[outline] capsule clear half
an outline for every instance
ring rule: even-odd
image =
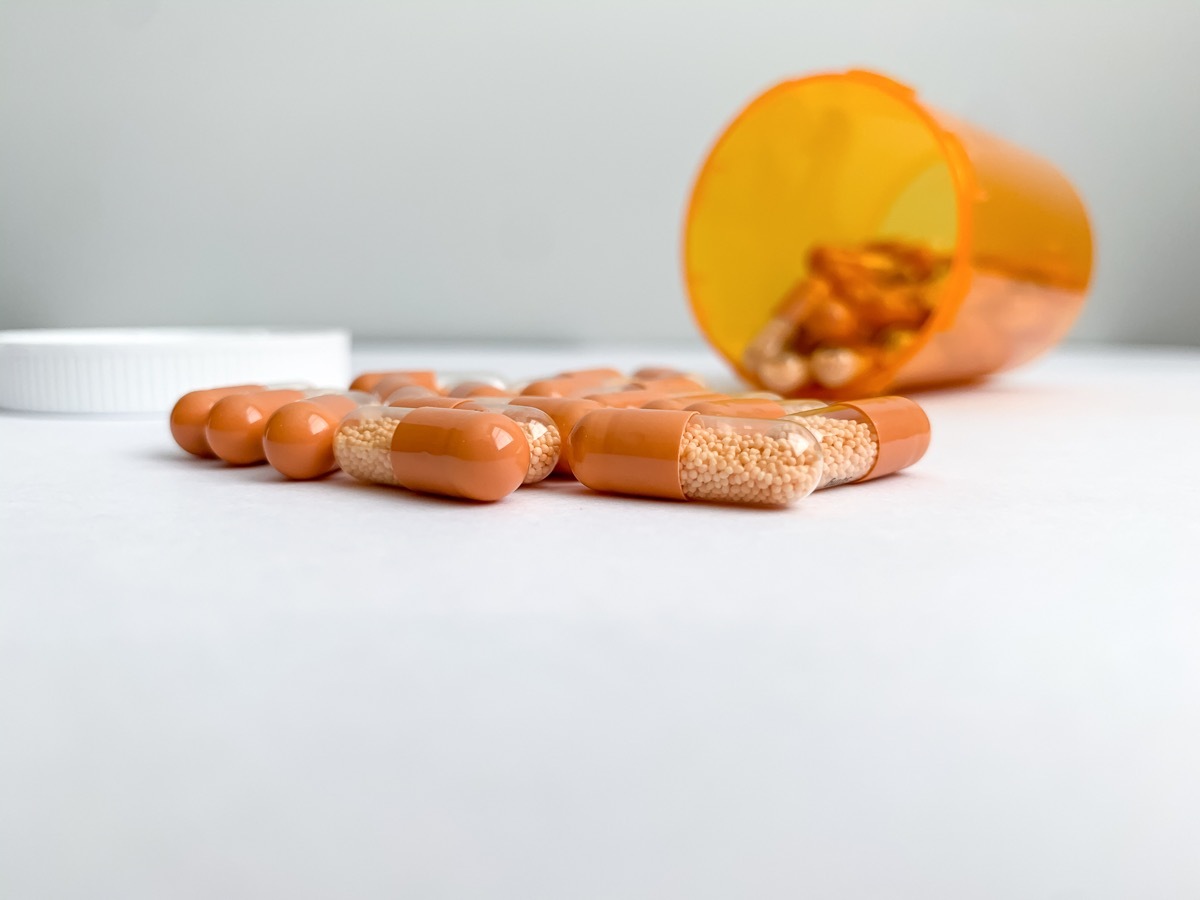
[[[788,420],[801,423],[819,438],[825,461],[825,470],[819,488],[875,479],[904,469],[920,460],[929,446],[931,433],[930,423],[924,411],[917,403],[902,397],[879,397],[837,404],[788,416]]]

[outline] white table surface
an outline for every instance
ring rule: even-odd
[[[975,389],[925,395],[935,434],[928,457],[906,475],[820,493],[793,510],[769,512],[598,496],[566,482],[527,489],[496,505],[473,506],[349,482],[284,483],[267,468],[235,470],[185,457],[170,441],[164,421],[0,417],[0,898],[24,898],[742,898],[1152,898],[1200,896],[1200,352],[1070,350]],[[718,363],[702,351],[372,349],[359,364],[430,364],[530,375],[593,363],[673,362],[717,374]]]

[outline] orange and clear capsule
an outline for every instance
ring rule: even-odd
[[[649,409],[686,409],[697,403],[705,401],[719,401],[731,398],[727,394],[711,392],[692,392],[666,396],[648,401],[639,408]]]
[[[677,392],[659,391],[652,391],[639,388],[633,389],[624,388],[622,390],[589,394],[585,398],[598,403],[602,406],[610,408],[642,408],[645,404],[662,399],[677,396]]]
[[[172,437],[181,448],[195,456],[213,458],[215,454],[209,444],[205,432],[208,417],[214,405],[223,398],[240,394],[256,393],[268,390],[268,386],[256,384],[243,384],[189,392],[180,397],[170,413],[169,421]]]
[[[698,375],[672,367],[656,366],[646,366],[635,370],[630,380],[636,382],[650,381],[674,378],[686,378],[698,382],[703,382]]]
[[[558,373],[554,378],[564,378],[588,380],[605,382],[629,380],[620,370],[609,367],[598,367],[586,369],[569,370]]]
[[[560,432],[549,415],[534,408],[513,405],[507,398],[455,398],[420,392],[420,388],[401,389],[390,397],[386,405],[393,408],[442,408],[488,410],[503,415],[517,423],[530,446],[531,465],[526,477],[526,484],[544,480],[554,469],[558,461],[563,440]]]
[[[377,403],[375,396],[366,392],[348,391],[322,394],[285,404],[275,411],[267,421],[262,440],[263,451],[267,462],[277,471],[289,478],[297,480],[316,479],[337,469],[337,464],[333,454],[333,437],[339,423],[349,412],[360,407]]]
[[[805,426],[820,440],[825,462],[825,470],[819,487],[823,488],[875,479],[897,472],[914,464],[922,458],[930,443],[931,429],[928,417],[918,404],[906,398],[890,396],[835,404],[818,409],[790,414],[787,418]]]
[[[522,484],[532,484],[542,481],[554,472],[559,461],[564,440],[557,424],[549,414],[535,407],[515,404],[507,398],[493,398],[484,397],[471,399],[457,408],[472,409],[502,415],[516,423],[521,430],[529,446],[530,454],[529,468]]]
[[[569,449],[569,437],[574,427],[585,414],[602,407],[596,402],[580,398],[562,398],[540,397],[523,395],[512,398],[511,405],[535,408],[547,414],[557,427],[560,437],[560,449],[558,459],[554,469],[555,475],[572,476]],[[497,405],[503,401],[496,400]]]
[[[511,391],[487,381],[462,381],[447,389],[446,396],[459,398],[500,397],[507,397],[512,395]]]
[[[646,390],[667,393],[705,392],[711,390],[705,382],[682,376],[674,376],[654,379],[645,379],[633,381],[626,385],[627,390]]]
[[[263,391],[240,393],[221,398],[212,407],[205,423],[205,438],[214,455],[225,462],[234,465],[251,465],[265,462],[266,458],[263,446],[263,437],[267,422],[276,411],[286,404],[321,394],[330,393],[330,389],[271,389]]]
[[[566,397],[580,397],[586,394],[616,389],[627,383],[628,379],[616,369],[591,369],[565,373],[550,378],[534,380],[520,389],[519,394],[527,396]]]
[[[383,396],[404,385],[420,385],[435,391],[440,387],[437,373],[432,370],[387,370],[360,373],[350,384],[350,390],[368,392]]]
[[[800,412],[826,407],[829,401],[803,398],[788,399],[776,397],[739,397],[723,399],[699,401],[684,408],[706,415],[772,419]]]
[[[491,373],[474,371],[466,372],[423,370],[392,370],[362,373],[351,383],[351,389],[371,392],[382,398],[405,386],[420,386],[440,394],[445,393],[449,386],[468,382],[480,385],[488,385],[499,390],[506,389],[503,380]]]
[[[819,440],[806,429],[787,419],[761,420],[704,416],[684,410],[603,409],[585,414],[570,435],[570,453],[575,477],[592,490],[680,500],[697,500],[754,506],[787,506],[807,496],[820,482],[824,468]]]
[[[416,386],[412,386],[408,388],[401,388],[387,397],[384,405],[396,408],[419,408],[423,407],[440,408],[456,408],[468,402],[470,398],[458,398],[444,396]]]
[[[474,410],[433,407],[406,408],[377,406],[361,408],[344,417],[334,436],[334,454],[339,467],[358,480],[404,487],[414,491],[486,502],[502,499],[523,484],[530,467],[530,448],[518,424],[506,416]]]

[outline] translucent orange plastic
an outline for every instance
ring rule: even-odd
[[[699,173],[686,215],[684,242],[685,279],[694,313],[710,342],[748,381],[755,381],[743,364],[744,351],[790,288],[808,274],[808,251],[817,244],[851,245],[877,239],[908,241],[951,256],[951,269],[939,287],[935,309],[911,343],[875,365],[870,374],[839,390],[803,389],[806,395],[841,397],[963,381],[1021,365],[1061,340],[1084,303],[1092,269],[1093,249],[1089,219],[1081,199],[1063,174],[1046,160],[920,103],[912,90],[876,73],[852,71],[812,76],[780,83],[751,102],[722,133]]]

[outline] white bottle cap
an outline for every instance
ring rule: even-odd
[[[306,382],[318,385],[346,385],[350,376],[350,335],[345,330],[275,331],[261,329],[48,329],[0,331],[0,409],[60,413],[147,413],[168,411],[181,395],[192,390],[244,383]]]

